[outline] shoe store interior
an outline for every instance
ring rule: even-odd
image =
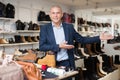
[[[0,0],[0,80],[120,80],[120,22],[120,0]]]

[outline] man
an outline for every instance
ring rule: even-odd
[[[89,38],[87,37],[83,37],[75,31],[75,30],[72,24],[62,23],[61,18],[63,17],[63,13],[61,7],[59,6],[52,6],[50,10],[50,13],[49,14],[52,21],[52,22],[45,25],[41,27],[40,36],[40,44],[39,46],[41,51],[48,51],[50,50],[54,52],[56,56],[56,65],[59,66],[63,66],[68,67],[75,68],[74,56],[73,52],[74,48],[73,43],[75,42],[73,42],[74,40],[81,43],[88,43],[99,42],[101,40],[105,40],[113,38],[111,35],[108,35],[102,34],[99,36]]]

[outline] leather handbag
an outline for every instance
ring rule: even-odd
[[[40,70],[39,72],[39,68],[38,70],[37,67],[32,63],[27,62],[17,61],[17,63],[21,65],[24,72],[28,80],[42,80],[42,76]],[[17,80],[17,79],[16,78],[16,80]]]
[[[37,63],[41,65],[46,65],[50,67],[56,67],[55,55],[54,54],[52,51],[47,51],[46,54],[46,56],[41,59],[38,59]]]

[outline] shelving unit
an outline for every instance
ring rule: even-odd
[[[25,45],[29,45],[38,44],[40,42],[27,42],[25,43],[18,43],[6,44],[0,44],[0,47],[12,46],[16,46]]]
[[[33,36],[37,35],[38,37],[40,30],[12,30],[8,31],[4,29],[6,28],[3,27],[7,26],[4,24],[9,21],[12,21],[14,23],[13,21],[15,20],[11,18],[6,18],[0,17],[0,21],[2,21],[3,22],[0,33],[1,38],[5,38],[6,36],[6,38],[11,36],[12,37],[15,35],[20,35],[25,36],[23,35],[27,36],[25,35]],[[19,49],[23,48],[27,48],[26,49],[31,47],[32,48],[36,47],[34,46],[38,47],[39,43],[40,42],[28,42],[24,43],[12,43],[0,44],[0,46],[1,50],[6,51],[7,50],[6,54],[7,53],[10,53],[8,52],[13,53],[15,48],[21,48]],[[12,52],[9,51],[13,50],[12,51]]]

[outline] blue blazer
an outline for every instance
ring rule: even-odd
[[[57,44],[56,43],[54,34],[52,24],[50,23],[47,24],[42,26],[41,25],[40,32],[39,47],[41,51],[47,51],[51,50],[51,51],[55,52],[55,56],[57,53],[60,49],[59,50],[59,45]],[[80,35],[80,34],[76,32],[72,24],[62,23],[65,35],[65,38],[68,43],[68,44],[72,45],[74,44],[74,40],[83,44],[90,43],[98,42],[100,41],[99,36],[93,37],[84,37]],[[67,51],[71,67],[75,68],[74,56],[73,51],[74,53],[74,49],[71,49],[67,50]]]

